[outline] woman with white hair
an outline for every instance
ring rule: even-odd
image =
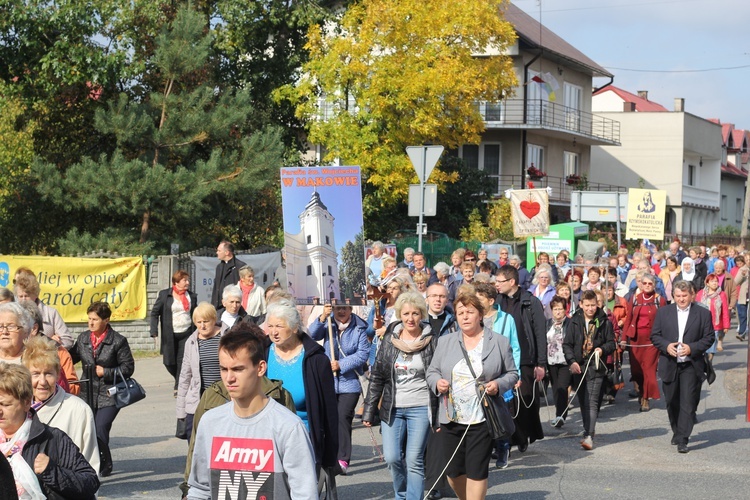
[[[550,302],[555,295],[556,291],[552,278],[552,271],[550,266],[546,264],[541,264],[536,267],[536,271],[529,292],[539,299],[544,307],[547,308]]]
[[[222,292],[222,307],[217,310],[217,316],[222,323],[226,325],[226,329],[230,328],[247,317],[247,313],[242,306],[242,301],[243,295],[239,286],[235,285],[227,285]]]
[[[281,299],[268,305],[266,331],[271,342],[267,356],[268,369],[266,375],[273,380],[283,380],[284,386],[291,394],[298,415],[307,427],[313,447],[318,470],[334,468],[338,465],[339,436],[338,407],[331,363],[323,348],[301,329],[301,319],[298,311],[293,302],[287,299]],[[346,474],[346,470],[342,468],[341,472]]]

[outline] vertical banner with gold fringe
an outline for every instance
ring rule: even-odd
[[[513,227],[515,237],[520,238],[539,236],[545,235],[549,233],[549,197],[547,189],[528,189],[524,190],[509,190],[508,195],[511,203]]]

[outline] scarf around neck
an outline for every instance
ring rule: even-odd
[[[190,307],[190,303],[187,295],[186,290],[182,291],[178,290],[176,286],[172,286],[173,295],[177,297],[181,302],[185,311],[189,311]]]

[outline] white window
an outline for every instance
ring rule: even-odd
[[[688,164],[688,174],[687,185],[690,186],[695,186],[697,182],[697,170],[695,165]]]
[[[564,154],[564,173],[565,177],[573,175],[580,175],[579,158],[579,154],[577,153],[565,151]]]
[[[742,198],[736,198],[736,213],[735,211],[736,218],[736,222],[737,222],[741,223],[742,221],[744,210],[744,206]]]
[[[727,220],[727,209],[728,199],[727,195],[721,195],[720,215],[722,220]]]
[[[578,86],[570,84],[566,82],[564,85],[565,124],[567,129],[578,131],[580,128],[580,117],[582,98],[582,88]]]
[[[483,101],[478,103],[478,108],[481,115],[484,121],[489,122],[504,122],[503,110],[502,102],[489,102]]]
[[[545,171],[544,154],[544,147],[532,144],[527,144],[527,168],[533,166],[542,171]]]

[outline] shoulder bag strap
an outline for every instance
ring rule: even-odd
[[[467,352],[465,348],[461,342],[459,340],[459,347],[460,345],[465,360],[471,373],[476,381],[477,377],[474,371],[470,360]]]

